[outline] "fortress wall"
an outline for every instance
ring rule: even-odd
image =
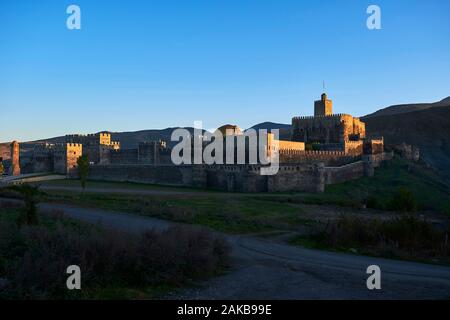
[[[299,142],[282,140],[278,140],[278,149],[281,150],[293,150],[304,151],[305,149],[305,143],[303,142]]]
[[[218,166],[206,167],[206,188],[236,192],[267,192],[267,176],[263,176],[259,174],[259,169],[252,169],[252,166],[243,166],[222,165]]]
[[[342,165],[358,160],[358,156],[348,155],[343,151],[306,151],[284,150],[280,150],[279,157],[279,161],[281,164],[288,163],[316,163],[321,162],[328,166],[337,166]]]
[[[83,147],[81,144],[69,143],[66,146],[66,173],[71,175],[75,175],[77,174],[77,170],[78,164],[77,165],[78,158],[82,156],[83,152]]]
[[[384,139],[382,138],[380,139],[369,139],[365,142],[364,147],[364,153],[367,154],[380,154],[384,152]]]
[[[35,173],[48,172],[52,172],[53,170],[53,160],[49,153],[46,155],[36,156],[33,158],[32,165],[32,172]]]
[[[357,135],[361,139],[366,137],[366,130],[365,123],[363,122],[358,118],[353,118],[353,135]]]
[[[337,167],[325,167],[325,182],[327,185],[330,184],[342,183],[343,182],[360,178],[364,176],[364,161],[360,161],[352,163],[343,166]]]
[[[133,182],[177,186],[189,186],[235,192],[288,192],[292,191],[305,192],[323,192],[326,184],[334,184],[356,179],[368,175],[373,175],[373,168],[379,165],[384,160],[389,159],[387,154],[364,156],[363,160],[340,166],[326,166],[322,163],[314,164],[281,164],[276,175],[265,176],[260,174],[261,165],[186,165],[182,166],[164,165],[131,164],[125,165],[94,165],[90,167],[89,178],[95,180]]]
[[[138,149],[120,149],[118,150],[111,150],[110,153],[110,162],[112,165],[127,164],[137,164],[138,162]]]
[[[190,186],[193,184],[192,175],[192,166],[163,166],[130,164],[128,165],[94,165],[90,167],[89,179],[96,180],[145,183],[152,184],[156,184],[176,186]]]
[[[357,141],[345,141],[344,143],[345,153],[348,155],[355,156],[359,156],[363,154],[363,147],[364,143],[363,140],[359,140]]]
[[[306,166],[281,166],[277,175],[267,176],[268,182],[268,192],[285,192],[289,191],[310,192],[323,192],[325,180],[324,179],[324,169],[323,165],[310,165]]]
[[[319,143],[321,144],[317,144],[313,147],[318,148],[315,150],[320,151],[343,151],[345,150],[344,145],[344,143]]]
[[[292,118],[292,141],[315,142],[319,142],[323,143],[332,142],[336,143],[341,141],[343,130],[341,120],[344,115],[340,114],[332,114],[334,115],[321,116],[313,117],[315,116],[297,117]]]
[[[76,175],[77,171],[77,162],[78,158],[82,156],[83,152],[83,148],[82,144],[74,143],[65,143],[63,144],[55,145],[53,156],[53,168],[55,173],[67,175],[68,174],[72,175]]]
[[[370,162],[375,168],[379,167],[383,161],[388,161],[392,160],[393,156],[393,152],[387,152],[383,153],[371,154],[364,157],[366,161]]]
[[[366,134],[365,125],[360,119],[347,114],[333,114],[331,115],[308,116],[304,117],[294,117],[292,120],[292,140],[297,141],[302,141],[310,143],[318,142],[323,143],[337,143],[342,142],[347,139],[353,140],[357,140],[365,137]]]

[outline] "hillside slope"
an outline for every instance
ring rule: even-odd
[[[432,103],[406,104],[390,106],[379,110],[371,114],[365,116],[365,118],[381,116],[384,116],[400,114],[418,111],[425,110],[438,107],[450,106],[450,96],[438,102]]]
[[[444,172],[450,179],[450,105],[443,107],[433,107],[418,111],[398,113],[381,116],[370,116],[361,118],[366,124],[367,134],[373,136],[384,136],[386,144],[398,144],[404,142],[418,146],[421,151],[421,158],[428,164]]]

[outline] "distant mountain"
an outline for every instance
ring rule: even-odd
[[[285,124],[270,122],[264,122],[255,125],[248,129],[252,129],[256,130],[265,129],[269,131],[273,129],[279,129],[280,139],[285,140],[290,140],[291,136],[291,125],[289,124]]]
[[[432,108],[450,106],[450,96],[438,102],[432,103],[406,104],[389,106],[389,107],[379,110],[371,114],[365,116],[366,119],[370,117],[384,116],[400,114],[424,110]]]
[[[158,129],[137,131],[133,132],[111,132],[112,141],[120,141],[122,149],[128,149],[137,148],[140,142],[146,141],[165,140],[169,146],[173,146],[177,142],[171,142],[171,136],[173,131],[179,127],[172,128],[168,128],[159,130]],[[24,156],[28,152],[33,149],[34,145],[38,143],[61,143],[65,142],[65,136],[59,136],[50,138],[26,142],[21,142],[20,146],[21,148],[21,152]],[[9,143],[0,143],[0,150],[4,155],[4,159],[9,159]],[[187,130],[192,133],[194,129],[191,127],[186,127]]]
[[[122,149],[128,149],[137,148],[140,142],[147,141],[161,140],[165,140],[169,146],[176,144],[176,142],[171,142],[171,138],[172,132],[179,127],[175,127],[158,130],[159,129],[137,131],[133,132],[111,132],[112,140],[116,141],[120,141]],[[191,127],[187,127],[187,128],[192,134],[194,129]]]
[[[258,129],[264,129],[268,130],[275,129],[290,129],[291,125],[289,124],[285,124],[270,122],[264,122],[255,125],[248,129],[260,130]]]

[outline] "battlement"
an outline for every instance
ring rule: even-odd
[[[348,117],[352,117],[351,115],[343,113],[339,113],[337,114],[321,115],[313,116],[315,115],[309,116],[298,116],[291,118],[294,120],[310,120],[328,118],[335,118]]]
[[[323,94],[321,100],[315,102],[315,109],[314,116],[301,116],[292,118],[292,140],[308,143],[322,143],[326,144],[337,143],[343,143],[347,140],[355,141],[365,138],[365,124],[358,118],[345,113],[332,114],[332,101],[327,99],[326,94]]]
[[[279,150],[279,154],[282,155],[300,155],[308,157],[309,156],[313,157],[318,156],[346,156],[345,152],[343,151],[328,151],[316,150],[304,151],[288,149],[281,149],[283,150]]]
[[[343,142],[347,145],[353,145],[358,146],[356,145],[360,145],[364,142],[362,140],[354,141],[350,140],[346,140]]]
[[[80,143],[67,143],[66,146],[68,148],[81,148],[82,146],[82,144]]]
[[[69,143],[58,143],[54,145],[53,144],[53,149],[57,152],[64,152],[70,149],[82,149],[83,147],[84,146],[80,143],[73,143],[67,142]]]
[[[35,144],[33,148],[33,151],[48,151],[54,148],[55,145],[54,144],[44,143],[38,143],[40,144]]]

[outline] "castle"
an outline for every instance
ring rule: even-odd
[[[77,158],[86,153],[90,162],[89,178],[97,180],[126,181],[179,186],[186,186],[245,192],[274,192],[297,191],[322,192],[327,184],[339,183],[364,176],[371,176],[382,161],[387,160],[392,156],[384,152],[384,138],[366,138],[365,125],[360,119],[347,114],[333,114],[332,102],[324,92],[319,100],[314,102],[314,116],[292,117],[291,140],[277,140],[273,133],[267,133],[265,148],[265,156],[270,159],[276,154],[279,159],[279,171],[274,175],[260,174],[266,165],[248,161],[248,142],[245,146],[245,164],[229,164],[226,160],[211,164],[202,163],[176,165],[172,163],[170,147],[162,140],[140,142],[136,149],[122,149],[119,142],[112,141],[110,133],[104,132],[88,135],[66,135],[64,143],[56,144],[41,143],[35,146],[27,166],[34,172],[52,172],[77,177]],[[238,139],[246,134],[236,125],[225,125],[216,130],[226,138]],[[11,147],[15,171],[18,167],[18,143]],[[206,148],[210,142],[201,143],[201,148]],[[235,149],[233,158],[237,157]]]

